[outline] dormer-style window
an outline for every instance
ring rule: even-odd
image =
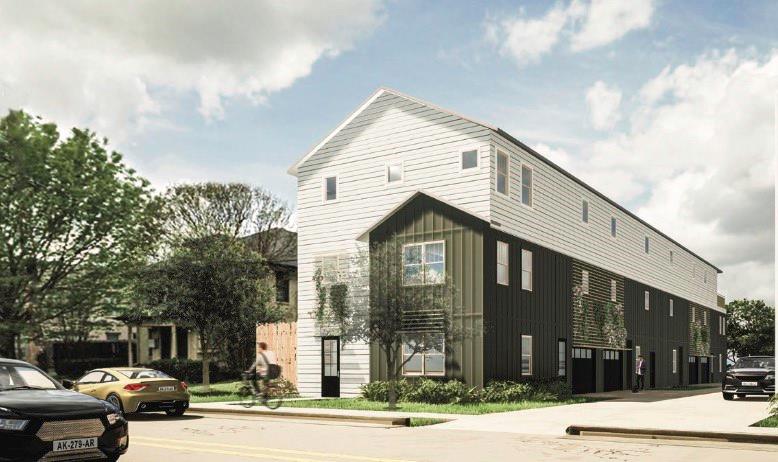
[[[337,189],[338,185],[338,181],[337,176],[332,176],[328,177],[325,177],[323,181],[323,194],[325,202],[334,201],[338,199],[338,193]]]
[[[462,171],[477,169],[478,165],[478,149],[471,149],[461,152],[461,162],[460,166]]]
[[[386,184],[393,184],[402,183],[404,174],[403,164],[400,160],[396,162],[387,163],[386,168]]]

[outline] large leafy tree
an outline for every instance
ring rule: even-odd
[[[762,300],[754,300],[742,299],[732,301],[727,304],[727,340],[729,357],[733,360],[737,357],[752,355],[775,355],[775,320],[774,308],[769,306]]]
[[[0,122],[0,355],[16,357],[16,341],[21,334],[41,336],[43,326],[78,309],[86,309],[83,304],[72,304],[74,290],[90,277],[105,280],[106,274],[126,271],[144,259],[157,237],[160,203],[153,195],[147,181],[125,166],[119,153],[109,151],[107,140],[98,138],[90,130],[74,129],[66,136],[61,136],[54,124],[46,123],[21,111],[10,111]],[[89,287],[90,298],[98,295],[107,286],[96,284]]]
[[[221,344],[231,341],[236,329],[246,326],[253,330],[258,322],[273,322],[281,316],[273,302],[273,289],[266,277],[267,271],[261,256],[245,247],[241,241],[225,236],[209,236],[183,240],[167,258],[142,270],[138,279],[138,291],[145,303],[145,315],[171,320],[198,333],[202,358],[203,380],[204,389],[208,391],[210,382],[209,369],[212,351]]]

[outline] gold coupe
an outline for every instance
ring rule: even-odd
[[[74,383],[74,390],[109,402],[126,413],[164,411],[171,416],[182,416],[189,406],[190,395],[187,384],[169,376],[161,371],[145,368],[116,367],[96,369],[88,372]]]

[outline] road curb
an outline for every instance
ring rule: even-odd
[[[778,434],[759,434],[735,432],[731,433],[704,431],[695,431],[660,429],[608,427],[600,426],[572,425],[566,428],[567,435],[580,436],[592,435],[611,436],[621,436],[657,439],[688,439],[740,443],[763,444],[778,444]]]
[[[195,406],[189,406],[188,412],[195,413],[247,415],[267,417],[292,418],[309,420],[313,419],[335,421],[342,421],[362,423],[370,423],[395,426],[410,426],[411,415],[407,417],[389,416],[345,415],[341,414],[310,413],[304,412],[291,412],[287,411],[251,409],[243,408],[229,409],[205,408]]]

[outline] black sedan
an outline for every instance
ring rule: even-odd
[[[0,461],[69,460],[87,460],[94,459],[115,461],[128,449],[128,424],[119,410],[107,402],[69,390],[36,367],[21,361],[0,358]]]
[[[736,396],[743,398],[749,395],[763,395],[770,396],[775,393],[775,358],[771,356],[752,356],[739,358],[732,367],[728,369],[722,384],[723,399],[731,400]]]

